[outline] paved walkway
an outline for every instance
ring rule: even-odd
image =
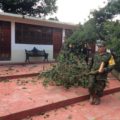
[[[71,88],[68,90],[64,89],[63,87],[49,86],[46,89],[42,84],[42,80],[37,77],[38,76],[34,76],[32,77],[25,77],[13,79],[5,79],[0,82],[0,120],[20,120],[28,115],[34,115],[35,113],[39,114],[43,114],[43,111],[47,111],[67,105],[78,102],[79,100],[88,99],[88,93],[86,89],[82,88]],[[42,120],[46,119],[51,120],[65,120],[69,119],[78,120],[97,120],[103,120],[114,120],[112,119],[103,119],[103,118],[107,116],[107,113],[111,114],[115,110],[120,110],[120,100],[119,102],[120,97],[119,94],[111,95],[103,97],[102,104],[99,106],[93,106],[89,105],[88,101],[83,102],[67,107],[62,108],[57,110],[56,112],[52,111],[41,116],[31,118],[34,120]],[[7,73],[11,75],[9,72],[14,71],[12,75],[16,75],[15,71],[19,69],[18,74],[28,74],[32,71],[36,72],[44,70],[50,67],[50,64],[35,64],[33,65],[24,65],[26,66],[20,65],[4,66],[0,66],[1,69],[0,74],[2,75]],[[107,90],[118,88],[120,89],[120,82],[116,80],[110,74],[110,83],[106,89]],[[13,69],[9,71],[8,70],[8,69]],[[120,120],[120,119],[114,119],[115,120]],[[117,117],[117,114],[115,114],[116,116]],[[103,116],[104,116],[102,119],[101,118]],[[57,111],[57,116],[56,114]],[[118,116],[120,118],[119,115]]]

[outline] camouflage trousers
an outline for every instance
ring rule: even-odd
[[[88,86],[89,94],[94,96],[95,95],[99,97],[101,97],[103,94],[103,92],[106,86],[107,82],[107,78],[102,80],[103,79],[97,79],[97,76],[93,75],[90,75],[89,78],[89,82]]]

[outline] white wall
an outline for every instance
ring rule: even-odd
[[[40,50],[44,50],[43,49],[49,54],[48,59],[51,60],[53,59],[53,46],[51,45],[49,46],[45,45],[47,46],[43,45],[30,45],[20,44],[22,45],[18,44],[14,44],[13,46],[12,44],[12,54],[11,59],[12,57],[11,61],[14,62],[24,62],[25,60],[25,56],[26,58],[25,53],[25,49],[30,50],[34,49],[32,48],[35,47]],[[42,61],[43,59],[43,57],[30,57],[30,61]]]

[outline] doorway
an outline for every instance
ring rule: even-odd
[[[61,49],[62,45],[62,32],[58,31],[54,31],[53,34],[53,56],[55,59],[58,55]]]
[[[1,61],[10,60],[11,56],[11,23],[10,22],[0,21],[0,59]]]

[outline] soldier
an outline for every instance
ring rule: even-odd
[[[93,104],[97,105],[100,104],[100,98],[103,94],[104,88],[106,87],[107,81],[107,76],[108,72],[110,72],[115,64],[115,62],[113,58],[110,53],[107,53],[106,51],[106,47],[104,42],[102,41],[100,41],[102,42],[97,45],[98,47],[98,51],[94,56],[92,65],[89,66],[91,66],[89,76],[89,83],[88,88],[90,96],[90,103]]]

